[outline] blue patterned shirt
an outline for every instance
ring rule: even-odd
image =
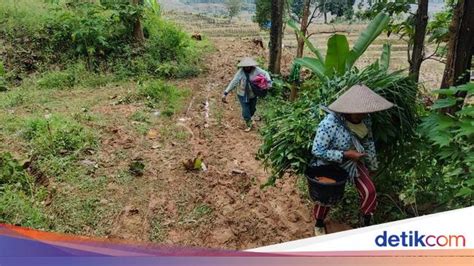
[[[347,170],[348,160],[342,156],[345,150],[355,150],[351,136],[351,132],[342,123],[346,123],[343,117],[331,112],[322,120],[318,126],[312,149],[312,154],[316,157],[312,164],[317,166],[335,163],[339,165]],[[376,155],[375,146],[372,133],[372,124],[369,117],[363,120],[368,129],[368,134],[364,139],[360,140],[361,147],[359,147],[359,152],[363,152],[368,155],[363,159],[367,166],[371,171],[375,171],[378,166]],[[357,172],[351,176],[358,176]]]

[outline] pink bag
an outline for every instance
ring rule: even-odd
[[[258,74],[252,81],[253,84],[264,90],[268,89],[269,87],[269,83],[266,78],[264,74]]]

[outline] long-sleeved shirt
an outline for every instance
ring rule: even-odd
[[[232,91],[238,84],[237,94],[240,96],[245,96],[246,76],[242,68],[240,68],[234,77],[225,90],[224,93],[228,93]],[[256,76],[260,74],[264,74],[270,85],[271,83],[271,78],[268,72],[258,67],[256,67],[253,71],[249,73],[249,77],[252,81]],[[254,98],[255,96],[252,90],[250,88],[248,98]]]
[[[317,166],[334,163],[339,165],[347,170],[348,165],[350,165],[350,161],[343,156],[344,151],[355,149],[353,143],[351,135],[352,134],[347,127],[341,124],[345,122],[344,118],[334,113],[328,113],[318,126],[315,137],[313,142],[312,153],[316,160],[313,160],[312,164]],[[376,155],[375,146],[372,133],[372,124],[369,117],[363,120],[368,129],[368,135],[360,141],[361,146],[359,152],[363,152],[367,154],[367,156],[364,160],[370,170],[376,170],[378,166]],[[358,176],[358,172],[355,170],[351,177]]]

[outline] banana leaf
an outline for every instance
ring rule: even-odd
[[[347,57],[349,53],[349,44],[347,39],[345,35],[335,34],[330,37],[327,43],[327,47],[328,47],[327,51],[325,64],[326,70],[326,75],[331,78],[335,73],[339,76],[344,74],[345,70],[345,66]]]
[[[383,49],[380,61],[380,67],[385,70],[388,70],[390,62],[391,50],[391,45],[387,43],[386,42],[383,46]]]
[[[297,58],[295,59],[295,63],[300,64],[300,65],[309,69],[315,74],[323,81],[326,77],[325,72],[326,74],[326,68],[325,66],[319,59],[307,57],[302,57],[304,58]]]
[[[370,45],[381,33],[387,26],[390,19],[388,15],[384,13],[379,13],[371,22],[364,31],[362,31],[359,37],[351,50],[346,61],[346,70],[350,70],[359,57],[365,52]]]

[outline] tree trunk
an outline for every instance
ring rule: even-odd
[[[301,17],[300,30],[302,34],[303,35],[298,35],[297,40],[297,53],[296,57],[299,58],[303,57],[305,44],[305,40],[308,26],[309,26],[308,21],[310,13],[311,0],[304,0],[302,18]],[[292,84],[291,89],[289,101],[294,101],[297,97],[297,92],[298,88],[297,84]]]
[[[303,55],[304,51],[305,40],[307,32],[308,24],[308,17],[309,19],[311,1],[309,0],[304,0],[303,11],[300,26],[300,31],[302,32],[302,36],[299,36],[298,39],[297,53],[296,57],[300,59]]]
[[[269,48],[270,54],[269,71],[275,74],[280,74],[280,69],[282,49],[283,22],[284,0],[272,0],[271,19],[270,42],[270,46]]]
[[[418,0],[418,9],[416,14],[415,23],[415,33],[413,46],[413,50],[410,61],[410,68],[409,73],[415,80],[417,83],[419,80],[419,76],[421,65],[424,59],[424,44],[426,32],[426,29],[428,21],[428,0]]]
[[[447,60],[441,85],[441,88],[448,88],[451,86],[457,86],[469,82],[470,78],[469,72],[474,49],[474,1],[470,0],[459,0],[454,10],[453,19],[449,28],[450,34],[448,49]],[[463,98],[467,95],[466,94],[458,95]],[[453,108],[452,110],[448,110],[448,112],[454,112]]]
[[[327,24],[327,17],[326,4],[326,0],[323,0],[322,3],[322,12],[324,16],[324,24]]]
[[[143,43],[145,40],[143,29],[140,17],[137,17],[137,18],[134,24],[133,33],[133,39],[139,43]],[[141,0],[132,0],[132,4],[135,5],[140,5]]]

